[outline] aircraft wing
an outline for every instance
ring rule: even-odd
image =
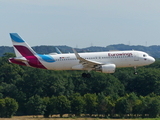
[[[77,58],[78,60],[79,58],[80,62],[83,66],[83,67],[88,68],[92,68],[96,66],[97,65],[102,65],[102,63],[94,61],[83,59],[85,58],[80,57],[80,56],[74,48],[73,50]]]

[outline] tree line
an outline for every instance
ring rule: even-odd
[[[45,118],[51,116],[55,114],[60,114],[60,118],[65,114],[78,116],[83,115],[87,116],[110,117],[140,117],[157,117],[160,113],[160,101],[159,97],[160,93],[160,61],[158,60],[153,64],[149,66],[144,67],[140,67],[137,69],[138,73],[137,75],[133,75],[134,69],[132,68],[126,68],[116,69],[116,72],[113,74],[107,74],[95,72],[91,72],[92,76],[90,79],[82,78],[81,75],[82,71],[55,71],[45,70],[16,65],[8,62],[8,58],[14,56],[14,54],[8,53],[0,58],[0,111],[9,111],[13,107],[6,108],[5,99],[11,99],[15,101],[11,103],[15,106],[12,114],[8,115],[3,114],[0,117],[11,117],[13,114],[18,115],[34,115],[43,114]]]
[[[148,46],[144,46],[136,45],[138,46],[133,45],[117,44],[115,45],[110,45],[105,47],[95,46],[88,47],[84,48],[76,48],[77,52],[97,52],[106,51],[115,50],[113,51],[118,50],[135,50],[144,51],[146,52],[155,58],[160,58],[160,53],[159,55],[160,49],[160,47],[158,45]],[[56,51],[55,47],[59,48],[62,53],[73,53],[72,47],[66,46],[67,45],[59,46],[52,46],[43,45],[39,46],[34,46],[32,47],[37,53],[42,54],[56,53]],[[8,53],[14,53],[14,51],[13,47],[5,46],[0,46],[0,56],[3,56],[3,54]]]
[[[59,114],[62,118],[64,114],[68,114],[72,117],[74,116],[78,117],[80,116],[89,117],[87,116],[92,117],[109,118],[108,117],[112,118],[116,117],[125,118],[123,117],[131,118],[135,118],[140,117],[144,118],[147,117],[154,118],[159,116],[160,112],[160,96],[155,96],[157,95],[153,94],[143,97],[144,96],[139,96],[139,97],[134,93],[127,94],[124,96],[117,99],[115,99],[109,96],[105,96],[102,92],[97,95],[88,93],[82,96],[78,93],[73,93],[71,96],[67,97],[63,95],[57,97],[53,96],[51,98],[47,97],[41,98],[37,94],[36,96],[32,96],[27,103],[27,107],[31,114],[36,115],[43,114],[45,118],[46,117],[47,117]]]

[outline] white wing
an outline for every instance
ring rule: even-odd
[[[79,59],[80,60],[80,64],[82,64],[84,68],[94,68],[99,65],[103,65],[103,63],[98,62],[90,60],[87,60],[81,57],[80,56],[75,49],[72,48],[78,60]]]

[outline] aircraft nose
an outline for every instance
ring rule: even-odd
[[[154,61],[156,60],[152,57],[150,57],[149,61],[152,63],[156,62]]]

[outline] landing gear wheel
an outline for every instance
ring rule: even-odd
[[[84,78],[88,75],[86,73],[82,73],[82,77],[84,77]]]
[[[89,73],[88,72],[86,77],[89,78],[91,77],[91,74]]]
[[[90,73],[82,73],[82,77],[85,78],[90,78],[91,77]]]
[[[133,73],[136,75],[139,73],[135,72]]]

